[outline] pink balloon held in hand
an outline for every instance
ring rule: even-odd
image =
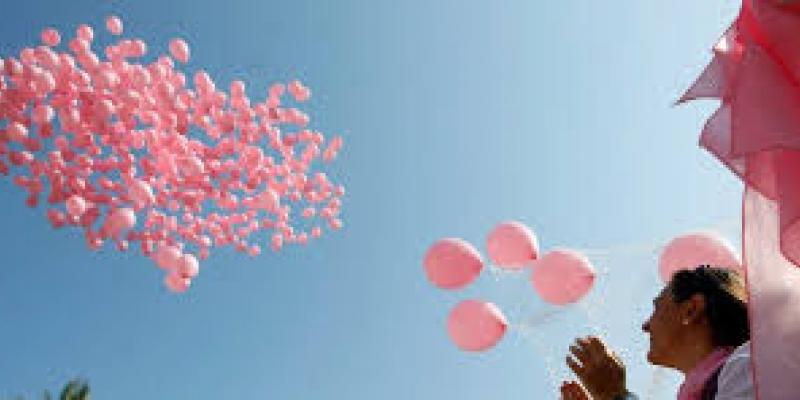
[[[565,305],[577,302],[589,292],[593,286],[596,278],[596,272],[588,258],[575,251],[564,249],[557,249],[547,253],[542,257],[534,262],[531,280],[534,289],[545,302],[557,305]]]
[[[733,246],[719,235],[711,232],[697,232],[680,236],[672,240],[662,251],[659,261],[659,273],[661,278],[665,283],[670,281],[674,273],[679,270],[692,269],[704,265],[731,269],[743,272],[742,263]]]
[[[488,350],[497,344],[503,337],[507,329],[507,320],[498,307],[492,303],[476,300],[465,300],[455,306],[449,315],[447,322],[447,330],[452,341],[460,350],[476,352]]]
[[[509,269],[521,269],[527,266],[538,257],[538,244],[537,239],[533,232],[526,226],[520,222],[512,221],[499,224],[489,233],[487,240],[487,248],[489,257],[495,265],[502,268]]]
[[[479,252],[470,244],[462,239],[454,238],[448,238],[437,241],[430,247],[424,257],[423,263],[428,280],[441,289],[458,289],[464,287],[474,281],[480,273],[483,267],[483,261]]]

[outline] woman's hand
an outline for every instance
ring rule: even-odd
[[[599,338],[591,336],[584,338],[578,338],[570,348],[571,355],[568,355],[566,361],[571,370],[577,375],[584,387],[591,395],[594,400],[611,400],[626,393],[625,368],[619,357],[604,344]]]
[[[567,382],[563,382],[561,388],[561,400],[592,400],[588,392],[578,383],[574,381],[569,381]]]

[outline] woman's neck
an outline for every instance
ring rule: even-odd
[[[686,374],[693,370],[696,366],[707,358],[718,348],[712,344],[710,337],[704,337],[704,335],[694,335],[695,340],[690,343],[687,343],[681,357],[676,364],[676,368],[683,373]],[[699,340],[695,338],[702,338]]]

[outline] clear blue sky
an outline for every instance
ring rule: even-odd
[[[399,399],[555,399],[552,385],[565,374],[560,360],[571,337],[597,331],[626,353],[633,389],[660,392],[655,398],[666,399],[675,391],[676,376],[656,372],[642,363],[646,339],[638,328],[657,289],[654,249],[670,236],[698,228],[719,226],[736,242],[741,186],[696,143],[701,125],[713,104],[675,108],[670,105],[709,60],[708,50],[735,13],[738,1],[485,1],[481,0],[199,1],[4,0],[0,22],[0,57],[16,53],[48,25],[70,32],[81,22],[100,28],[106,15],[116,13],[125,19],[126,34],[146,39],[151,50],[164,50],[170,37],[185,36],[194,55],[187,69],[207,68],[221,84],[243,78],[254,96],[275,80],[303,79],[316,93],[310,104],[314,129],[341,134],[347,143],[331,175],[346,184],[345,229],[307,247],[251,259],[229,251],[215,252],[188,294],[176,297],[162,289],[159,272],[141,255],[86,251],[78,231],[51,231],[42,209],[30,210],[8,180],[0,181],[0,200],[5,206],[0,232],[4,261],[0,271],[0,398],[55,389],[76,375],[90,379],[95,399]],[[534,226],[544,250],[558,245],[597,250],[592,259],[606,272],[589,300],[523,332],[517,325],[549,309],[539,304],[524,275],[485,277],[464,292],[441,293],[425,281],[420,261],[428,245],[442,236],[461,236],[482,248],[484,237],[495,222],[514,218]],[[485,354],[466,354],[455,349],[445,335],[444,322],[451,305],[470,296],[500,303],[514,325],[502,344]]]

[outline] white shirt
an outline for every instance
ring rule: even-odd
[[[730,356],[724,365],[718,378],[718,390],[714,400],[750,400],[755,399],[750,352],[750,343],[749,341],[736,349]]]

